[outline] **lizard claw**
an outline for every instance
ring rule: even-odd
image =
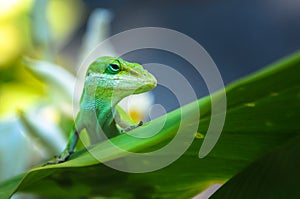
[[[140,121],[136,127],[141,126],[143,125],[143,121]]]
[[[54,160],[51,160],[44,164],[43,166],[55,164],[57,164],[67,161],[72,153],[74,152],[72,151],[66,151],[66,152],[64,151],[61,155],[57,156],[54,156]]]
[[[130,126],[121,130],[121,133],[124,133],[136,128],[143,125],[143,121],[141,121],[136,125]]]

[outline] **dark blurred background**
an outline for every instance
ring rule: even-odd
[[[141,1],[125,0],[115,1],[105,0],[101,1],[91,0],[86,0],[85,3],[89,13],[98,7],[110,9],[114,15],[112,23],[112,35],[132,28],[152,26],[174,29],[191,37],[200,43],[212,57],[219,69],[226,84],[257,70],[275,61],[300,49],[300,0],[270,0],[248,1],[237,0],[223,1],[214,0],[196,1]],[[145,52],[136,54],[139,56],[132,55],[136,61],[144,63],[156,61],[177,68],[187,63],[177,58],[173,55],[169,53],[152,50]],[[196,91],[199,98],[208,92],[202,87]],[[86,29],[84,25],[77,34],[77,38],[81,37],[81,33]],[[192,84],[197,86],[197,79],[191,78]]]
[[[234,0],[226,1],[210,0],[198,1],[194,0],[188,1],[140,1],[126,0],[114,1],[106,0],[102,1],[90,0],[86,0],[85,2],[90,12],[97,7],[107,8],[112,10],[114,14],[114,18],[112,24],[112,34],[138,27],[155,26],[173,29],[181,32],[191,37],[200,43],[208,52],[214,60],[222,74],[225,82],[227,83],[241,76],[243,76],[289,54],[299,50],[300,46],[300,0],[262,0],[252,1]]]

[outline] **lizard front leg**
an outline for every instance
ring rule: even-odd
[[[143,123],[141,120],[139,123],[135,122],[132,118],[130,118],[127,114],[121,107],[117,106],[116,109],[115,120],[116,124],[120,127],[120,132],[122,133],[127,132],[133,129],[143,125]]]
[[[66,147],[62,153],[53,160],[48,161],[45,165],[54,164],[62,163],[63,162],[67,161],[70,156],[74,151],[74,150],[79,138],[79,134],[77,130],[76,130],[74,126],[73,129],[68,140],[67,146]]]

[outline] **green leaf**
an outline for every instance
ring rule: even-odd
[[[240,198],[246,199],[259,198],[285,198],[296,199],[300,198],[299,184],[300,170],[299,172],[300,164],[300,149],[299,145],[300,141],[300,136],[297,137],[280,146],[265,156],[256,161],[221,187],[212,197],[212,199],[225,198],[233,198],[231,199]]]
[[[226,119],[222,134],[212,151],[206,157],[199,159],[198,155],[203,139],[196,138],[186,152],[177,160],[165,168],[156,171],[145,173],[126,173],[112,169],[100,163],[86,151],[81,151],[74,154],[69,161],[61,164],[35,168],[22,175],[2,183],[0,187],[0,198],[7,198],[17,191],[34,193],[53,197],[98,196],[129,198],[189,198],[199,193],[212,184],[225,182],[240,172],[253,162],[266,154],[278,149],[278,147],[287,145],[299,136],[300,130],[299,122],[300,114],[300,85],[299,81],[300,67],[300,52],[265,69],[232,84],[226,88],[227,106]],[[149,139],[140,139],[124,134],[111,139],[113,143],[128,151],[140,152],[158,149],[175,136],[179,124],[184,126],[182,135],[189,134],[189,126],[197,123],[192,116],[198,114],[192,106],[199,103],[201,114],[201,118],[198,131],[205,136],[211,117],[218,117],[219,113],[210,115],[210,97],[206,97],[170,113],[166,117],[159,118],[144,126],[133,130],[130,134],[151,133],[153,129],[162,124],[166,118],[165,126],[159,133]],[[117,161],[121,164],[127,165],[126,153],[120,153],[106,141],[98,144],[91,150],[104,162]],[[187,113],[188,117],[181,119],[181,112]],[[299,172],[295,172],[296,178],[300,178]],[[212,96],[218,98],[219,92]],[[293,146],[299,150],[300,146]],[[146,165],[142,165],[132,165],[142,167]],[[288,159],[285,164],[289,165]]]

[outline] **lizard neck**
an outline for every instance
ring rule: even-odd
[[[112,93],[113,92],[109,90],[104,88],[94,87],[94,88],[90,86],[89,87],[85,87],[81,98],[80,109],[81,112],[85,112],[88,117],[85,119],[92,120],[91,118],[96,116],[96,118],[98,122],[103,129],[110,128],[111,124],[113,123],[113,119],[115,115],[115,108],[116,106],[122,98],[114,95],[113,97]]]
[[[103,89],[99,90],[98,88],[94,89],[89,88],[85,88],[82,95],[80,105],[81,105],[80,108],[84,110],[96,110],[101,112],[105,115],[106,112],[111,112],[119,102],[122,99],[114,98],[113,99],[112,94],[110,91]]]

